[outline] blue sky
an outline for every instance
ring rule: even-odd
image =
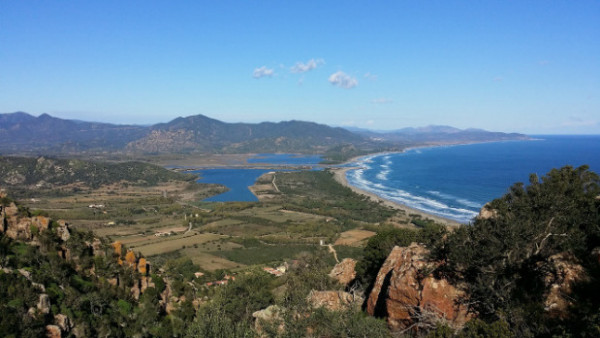
[[[437,124],[536,134],[561,133],[600,133],[600,1],[313,1],[0,1],[0,113],[23,111],[38,115],[45,112],[58,117],[117,123],[147,124],[168,121],[176,117],[201,114],[228,122],[306,120],[338,126],[352,126],[376,129],[390,129]]]

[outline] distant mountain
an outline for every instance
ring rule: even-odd
[[[161,123],[149,126],[121,125],[62,119],[45,114],[37,117],[21,112],[0,115],[0,154],[45,155],[102,154],[107,155],[124,154],[201,153],[270,153],[279,152],[302,153],[335,153],[360,154],[377,151],[398,150],[407,146],[430,144],[444,144],[524,139],[526,135],[498,133],[475,129],[462,130],[446,126],[431,126],[420,128],[408,128],[387,132],[379,132],[361,129],[349,130],[305,121],[265,122],[256,124],[244,123],[226,123],[201,115],[177,118],[167,123]]]
[[[367,146],[372,142],[358,135],[341,128],[335,128],[311,122],[289,121],[276,123],[266,122],[257,124],[239,123],[226,123],[201,115],[177,118],[167,123],[162,123],[149,126],[119,125],[71,120],[56,118],[46,114],[37,117],[21,112],[0,115],[0,153],[9,154],[70,154],[84,152],[112,152],[116,151],[142,153],[185,153],[196,152],[203,153],[224,152],[228,153],[275,152],[321,153],[334,146],[349,144],[357,146]]]
[[[209,152],[245,153],[250,152],[307,152],[318,153],[338,144],[357,144],[366,143],[365,138],[341,128],[335,128],[311,122],[295,121],[289,121],[276,123],[266,122],[257,124],[239,123],[226,123],[200,115],[183,118],[178,118],[168,123],[158,124],[150,127],[150,133],[144,137],[128,144],[127,149],[132,151],[155,152],[188,152],[192,151]]]
[[[492,132],[481,129],[470,128],[468,129],[459,129],[454,127],[448,126],[430,125],[425,127],[413,128],[412,127],[389,131],[375,131],[364,129],[352,129],[354,132],[373,141],[389,142],[395,144],[446,144],[467,143],[511,140],[525,140],[530,138],[527,135],[515,133]]]
[[[62,119],[53,117],[47,114],[43,114],[37,117],[21,112],[7,114],[0,114],[0,152],[7,153],[26,153],[31,152],[64,153],[94,150],[107,151],[121,149],[130,142],[145,136],[148,132],[148,128],[144,127],[128,125],[118,125],[103,123],[88,122]]]

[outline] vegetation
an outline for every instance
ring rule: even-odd
[[[472,226],[464,226],[451,234],[438,255],[448,263],[443,272],[466,283],[472,309],[487,324],[499,320],[507,321],[512,331],[519,336],[536,336],[559,335],[568,332],[577,336],[597,336],[600,332],[597,320],[600,316],[600,300],[590,288],[598,283],[600,277],[597,256],[592,252],[600,246],[600,182],[597,175],[583,166],[578,168],[567,167],[552,170],[540,180],[536,175],[531,175],[529,185],[515,184],[505,196],[490,203],[488,208],[493,210],[493,217],[477,219]],[[560,254],[568,258],[564,264],[580,264],[584,269],[587,278],[582,278],[576,285],[571,296],[574,301],[567,314],[554,319],[545,314],[543,300],[548,287],[545,281],[549,273],[556,273],[549,263],[552,257]]]
[[[460,332],[441,324],[429,332],[414,333],[429,337],[599,336],[600,298],[594,288],[600,281],[598,254],[600,246],[600,180],[587,167],[554,169],[541,179],[532,174],[528,185],[515,184],[506,195],[487,204],[487,216],[453,230],[414,215],[403,215],[339,185],[328,171],[279,173],[259,183],[277,185],[278,191],[270,201],[247,203],[190,203],[181,196],[196,196],[197,190],[187,187],[187,180],[167,193],[153,186],[121,186],[114,190],[100,188],[28,204],[42,208],[33,211],[38,215],[67,218],[79,228],[94,229],[95,233],[72,228],[69,241],[61,241],[54,222],[47,232],[33,225],[27,229],[38,239],[31,243],[13,240],[0,232],[0,336],[37,336],[45,334],[45,326],[54,323],[56,315],[66,315],[74,324],[72,329],[87,336],[215,336],[253,337],[260,335],[287,337],[307,336],[389,337],[385,322],[365,315],[359,307],[347,307],[337,311],[313,307],[308,298],[311,291],[343,290],[327,276],[336,260],[320,240],[334,244],[342,233],[365,234],[357,246],[334,245],[338,258],[357,257],[357,281],[350,289],[358,295],[367,295],[384,260],[395,245],[405,246],[418,241],[431,250],[431,259],[440,262],[434,275],[448,279],[467,293],[464,302],[475,316]],[[127,261],[125,247],[120,256],[103,240],[101,256],[89,245],[103,234],[123,242],[153,263],[148,277],[118,261]],[[560,313],[550,311],[545,301],[552,284],[571,266],[573,270],[566,308]],[[251,314],[273,305],[282,311],[271,321],[256,320]],[[262,272],[263,265],[276,266],[286,261],[290,269],[280,278]],[[47,294],[50,306],[47,313],[36,312],[41,294]],[[143,276],[153,282],[137,297],[133,291]],[[98,209],[87,206],[101,197],[106,207]],[[19,207],[18,214],[25,217],[33,214],[25,207]],[[222,286],[208,286],[215,282],[225,280]],[[3,196],[2,206],[13,202]],[[118,276],[119,286],[113,285]]]
[[[195,175],[177,173],[152,164],[137,162],[112,163],[106,162],[96,162],[77,160],[49,159],[42,157],[36,158],[14,157],[0,157],[0,182],[14,197],[30,197],[48,194],[56,194],[63,190],[62,195],[88,189],[94,189],[114,183],[148,186],[152,186],[162,182],[173,181],[182,181],[189,182],[195,179]]]
[[[396,211],[379,203],[371,201],[367,196],[356,194],[349,188],[341,185],[333,179],[333,174],[327,171],[302,171],[298,172],[282,173],[277,174],[277,186],[283,194],[282,202],[285,209],[333,217],[340,221],[342,228],[346,230],[357,226],[357,222],[364,222],[373,223],[382,222],[393,216]]]

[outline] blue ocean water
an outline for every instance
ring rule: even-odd
[[[203,183],[215,183],[227,186],[230,190],[222,194],[216,195],[206,199],[204,201],[222,202],[245,201],[259,201],[250,191],[248,187],[253,185],[256,180],[263,174],[274,170],[260,169],[240,169],[222,168],[220,169],[208,169],[195,171],[191,172],[197,174],[201,177],[197,181]],[[322,161],[321,157],[317,155],[276,154],[257,154],[254,158],[248,159],[247,163],[264,164],[268,164],[277,166],[294,165],[308,165],[312,166],[317,164]]]
[[[553,168],[569,165],[576,167],[585,164],[589,165],[591,170],[600,173],[600,136],[556,136],[534,136],[537,140],[485,143],[479,144],[412,149],[403,153],[394,153],[380,154],[363,157],[353,164],[362,169],[348,171],[347,176],[348,182],[357,187],[374,193],[386,199],[400,203],[425,212],[466,223],[476,215],[484,204],[505,194],[510,186],[517,182],[528,183],[530,173],[536,173],[541,177]]]

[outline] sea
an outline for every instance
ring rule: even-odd
[[[358,159],[349,165],[360,168],[346,173],[349,184],[370,192],[388,200],[400,203],[427,213],[464,223],[470,223],[484,204],[507,193],[510,186],[517,182],[528,183],[530,174],[534,173],[541,177],[554,168],[558,168],[568,165],[575,167],[587,164],[593,172],[600,173],[600,135],[572,136],[539,135],[532,136],[533,140],[495,142],[463,145],[416,148],[400,153],[384,153],[366,156]]]

